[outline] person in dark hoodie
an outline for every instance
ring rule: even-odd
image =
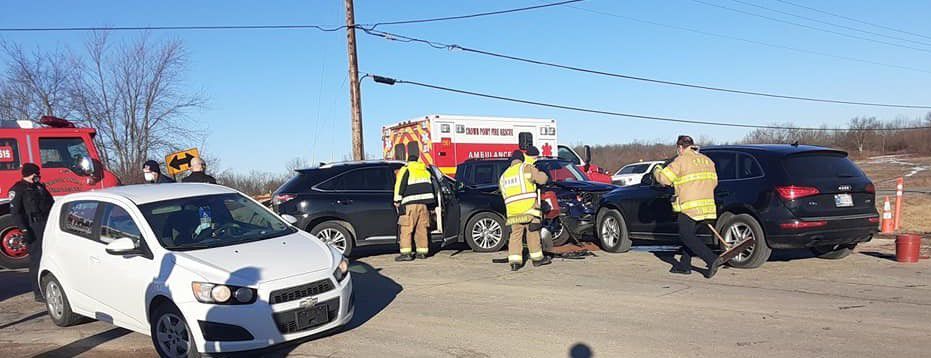
[[[175,180],[161,173],[160,169],[160,165],[155,160],[149,160],[144,163],[143,168],[143,172],[144,178],[146,183],[158,184],[169,183],[175,183]]]

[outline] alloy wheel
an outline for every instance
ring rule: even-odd
[[[64,301],[62,292],[60,287],[56,281],[51,280],[47,283],[45,293],[46,295],[47,309],[49,313],[55,320],[59,320],[63,317],[64,311]]]
[[[724,233],[724,240],[731,246],[748,239],[756,239],[751,227],[745,223],[738,222],[731,225]],[[755,247],[755,243],[732,259],[733,262],[741,262],[750,258],[753,253]]]
[[[161,351],[171,357],[187,357],[191,349],[191,344],[187,327],[183,319],[175,313],[166,313],[160,317],[156,326],[156,338]]]
[[[601,239],[604,245],[611,247],[615,247],[620,239],[620,227],[618,221],[613,217],[609,215],[605,217],[604,221],[601,228]]]
[[[342,253],[344,253],[346,248],[347,240],[346,236],[338,230],[333,228],[325,228],[317,233],[317,237],[321,239],[324,242],[332,246],[337,249]]]
[[[495,247],[502,239],[503,233],[501,225],[496,220],[489,218],[482,218],[473,225],[471,232],[471,238],[478,246],[484,249],[490,249]]]

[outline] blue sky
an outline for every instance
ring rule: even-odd
[[[573,6],[627,17],[606,16],[563,6],[488,17],[415,25],[384,26],[381,30],[514,55],[628,74],[725,87],[817,97],[909,104],[930,104],[931,53],[842,37],[732,12],[687,0],[646,1],[588,0]],[[204,150],[221,159],[220,167],[241,171],[256,170],[281,172],[289,159],[299,156],[309,161],[343,160],[351,153],[345,32],[326,33],[310,30],[164,31],[153,33],[153,37],[182,39],[189,54],[188,86],[208,93],[209,105],[192,116],[210,131]],[[798,125],[842,125],[855,116],[875,116],[881,119],[916,118],[925,111],[811,103],[723,94],[592,76],[370,37],[359,33],[359,65],[361,71],[488,93],[622,112],[715,121],[759,123],[792,122]],[[541,108],[457,95],[408,86],[383,86],[367,81],[361,84],[366,153],[381,156],[380,130],[383,125],[431,113],[557,118],[562,143],[608,144],[642,140],[673,140],[679,133],[731,142],[744,136],[746,129],[650,122]],[[0,27],[274,24],[312,24],[339,25],[344,23],[343,0],[323,1],[200,1],[104,2],[2,1]],[[356,0],[356,22],[362,23],[465,14],[539,4],[543,1],[402,1]],[[913,32],[931,36],[931,1],[887,1],[793,0],[809,6]],[[42,48],[59,46],[80,49],[88,33],[2,33],[0,38]],[[920,69],[908,70],[798,52],[643,23],[649,21],[835,55]],[[752,3],[929,44],[904,43],[931,49],[931,40],[868,27],[772,1],[744,0]],[[821,27],[825,27],[727,0],[702,0]],[[894,40],[857,33],[888,42]]]

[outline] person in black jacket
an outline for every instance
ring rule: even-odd
[[[54,200],[45,186],[40,181],[40,169],[35,163],[25,163],[21,169],[22,179],[13,185],[9,190],[11,215],[14,223],[22,232],[26,241],[30,259],[29,267],[35,301],[44,302],[39,282],[38,271],[42,253],[42,240],[47,219]]]
[[[160,169],[160,165],[155,160],[149,160],[144,163],[143,167],[143,171],[145,182],[148,183],[160,184],[167,183],[175,183],[175,180],[161,173]]]
[[[191,174],[181,180],[184,183],[203,183],[218,184],[215,178],[205,173],[206,165],[203,159],[196,157],[191,159],[190,166]]]

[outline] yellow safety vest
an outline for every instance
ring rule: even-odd
[[[507,214],[507,225],[516,224],[527,223],[541,216],[541,212],[537,207],[537,186],[533,181],[531,172],[525,171],[526,163],[521,163],[510,166],[503,174],[499,181],[499,187],[505,202]]]
[[[401,168],[397,174],[394,193],[394,201],[399,202],[403,205],[410,204],[433,204],[435,200],[430,172],[426,168],[425,164],[418,162],[411,162]],[[402,179],[407,173],[407,179],[404,183],[404,192],[401,194],[402,183]]]

